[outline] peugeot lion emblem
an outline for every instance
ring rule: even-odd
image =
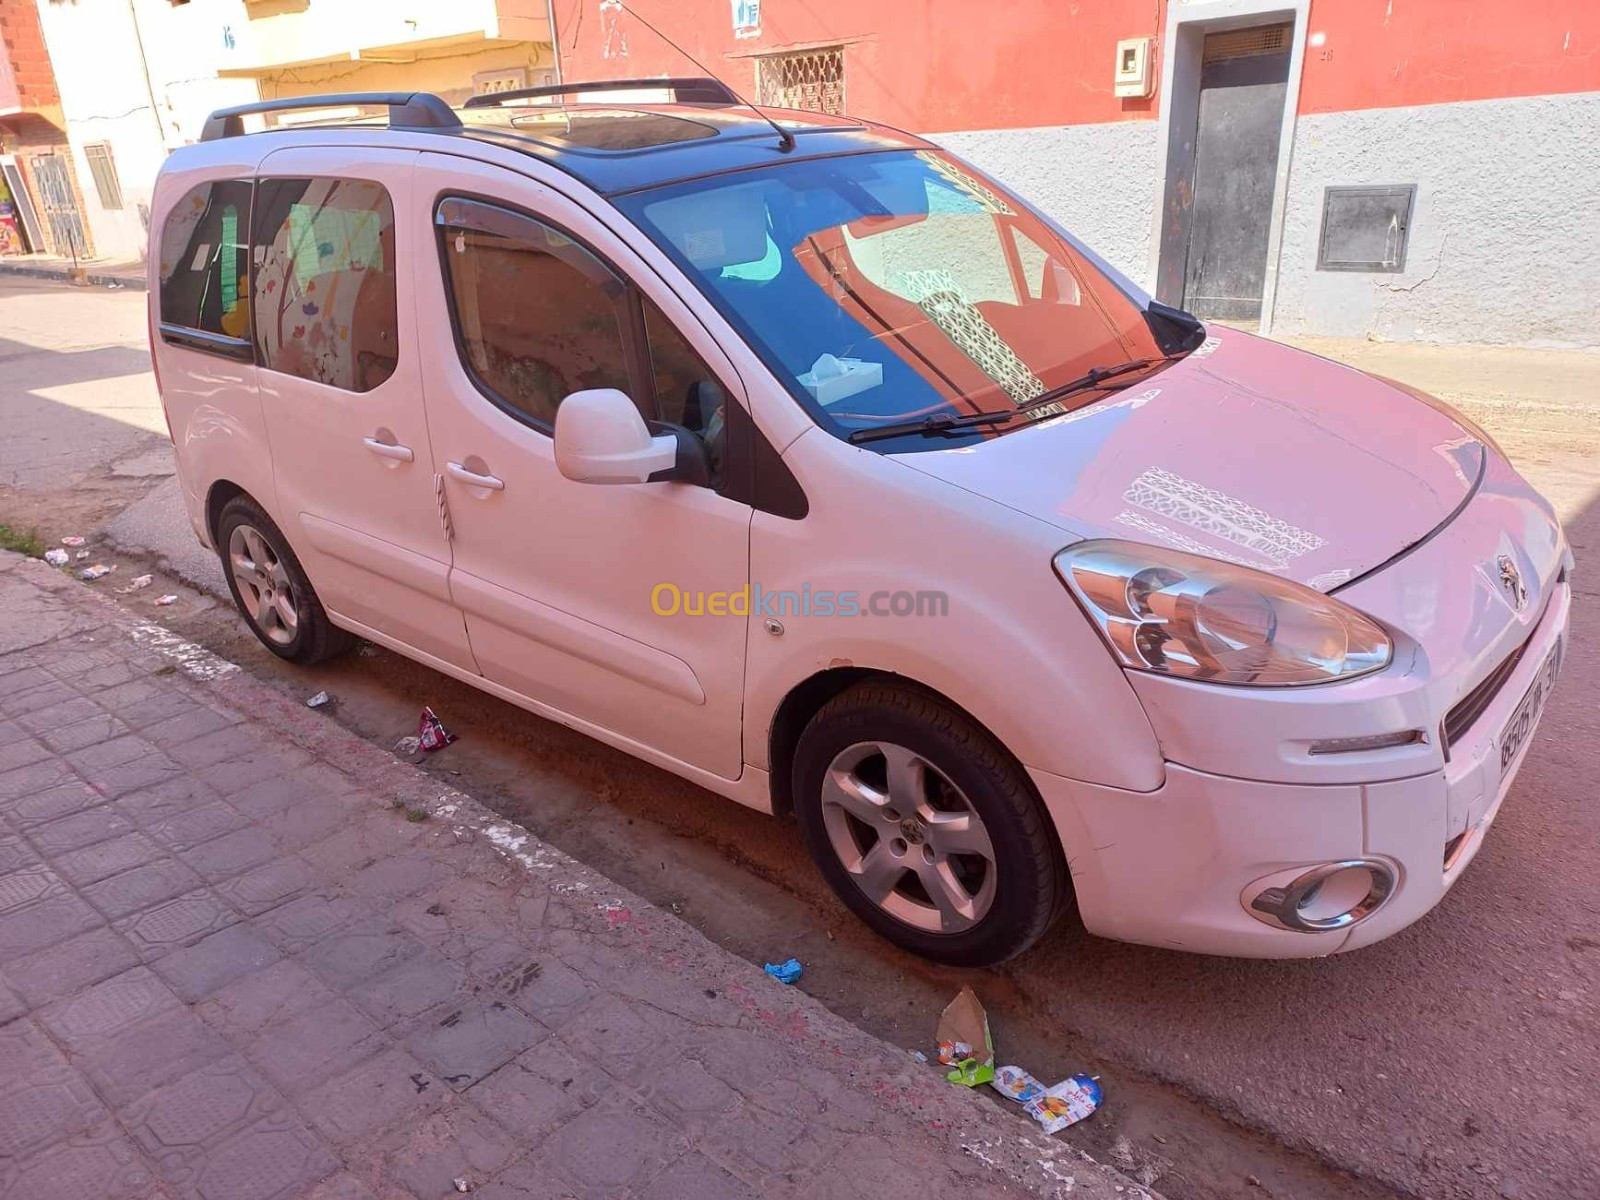
[[[1509,556],[1502,554],[1497,558],[1500,581],[1516,611],[1520,612],[1525,608],[1528,596],[1527,589],[1517,566]]]

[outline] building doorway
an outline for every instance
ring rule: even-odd
[[[1192,200],[1184,265],[1182,307],[1203,318],[1254,323],[1261,317],[1280,140],[1289,71],[1291,24],[1277,24],[1207,34],[1202,49],[1194,145]]]
[[[90,248],[76,200],[68,163],[64,155],[40,154],[32,157],[30,166],[39,190],[39,197],[55,254],[76,259],[89,257]]]
[[[3,177],[22,245],[21,250],[27,252],[39,252],[45,248],[44,235],[23,178],[19,164],[11,155],[0,155],[0,177]]]

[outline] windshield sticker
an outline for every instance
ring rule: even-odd
[[[1205,339],[1201,346],[1192,351],[1189,357],[1197,360],[1210,357],[1222,344],[1222,338],[1215,336],[1210,336]]]

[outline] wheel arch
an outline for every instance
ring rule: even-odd
[[[914,678],[888,670],[851,665],[822,669],[800,681],[784,696],[775,713],[768,732],[769,782],[773,815],[791,817],[793,812],[792,772],[795,752],[804,729],[825,705],[851,687],[864,682],[888,683],[921,693],[957,713],[984,732],[1011,762],[1038,804],[1057,852],[1064,855],[1061,839],[1048,810],[1020,759],[986,723],[945,693]]]
[[[219,479],[211,484],[206,496],[204,514],[206,531],[213,547],[219,554],[223,551],[218,538],[218,528],[222,511],[229,501],[239,496],[244,496],[265,509],[260,500],[238,484],[228,479]]]

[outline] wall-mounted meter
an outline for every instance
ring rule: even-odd
[[[1114,96],[1119,97],[1149,97],[1152,93],[1153,74],[1151,63],[1152,38],[1148,37],[1122,39],[1117,43],[1114,81]]]

